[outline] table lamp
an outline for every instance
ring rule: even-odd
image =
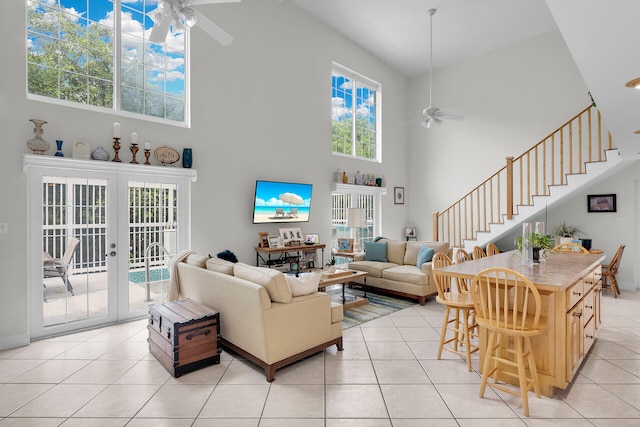
[[[347,208],[347,227],[352,228],[362,228],[366,227],[365,212],[365,208]],[[354,251],[360,251],[361,249],[359,244],[359,240],[356,235],[354,247]]]

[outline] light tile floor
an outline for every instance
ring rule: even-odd
[[[447,352],[438,361],[436,355],[443,310],[433,299],[423,307],[416,306],[344,331],[344,352],[338,352],[334,347],[277,372],[274,383],[266,383],[262,370],[247,362],[223,352],[221,363],[174,379],[148,352],[146,322],[142,320],[35,342],[26,347],[0,351],[0,426],[274,426],[350,426],[432,426],[439,427],[582,426],[623,427],[640,425],[640,292],[624,291],[617,300],[608,292],[603,295],[603,328],[572,386],[550,398],[529,397],[531,417],[523,417],[520,399],[488,389],[484,399],[478,397],[480,379],[477,372],[468,372],[463,360]]]

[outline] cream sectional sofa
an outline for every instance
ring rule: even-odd
[[[290,286],[282,273],[276,270],[239,263],[234,264],[217,258],[193,254],[181,262],[176,263],[173,267],[175,277],[172,281],[172,287],[177,288],[179,299],[190,298],[220,312],[221,342],[223,347],[252,361],[264,369],[267,381],[274,380],[276,370],[334,344],[342,351],[342,325],[343,313],[341,304],[332,302],[328,294],[315,290],[310,294],[294,297]]]
[[[366,280],[367,287],[406,297],[417,299],[421,305],[425,305],[426,299],[437,295],[437,291],[431,270],[432,261],[422,263],[420,267],[417,266],[418,256],[422,247],[433,248],[433,254],[440,252],[450,255],[450,250],[448,242],[410,241],[394,240],[381,238],[376,243],[386,244],[386,256],[368,256],[367,249],[373,254],[372,245],[365,244],[365,253],[356,255],[353,262],[349,262],[349,268],[354,270],[365,271],[369,274]],[[364,279],[360,279],[358,283],[364,284]]]

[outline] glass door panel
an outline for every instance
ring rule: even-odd
[[[33,317],[32,333],[37,336],[66,331],[99,323],[112,321],[116,318],[109,310],[109,294],[114,294],[113,286],[109,287],[110,277],[116,277],[115,264],[109,262],[108,240],[115,242],[115,235],[109,240],[109,212],[113,198],[109,196],[109,179],[93,179],[77,176],[58,176],[44,174],[41,179],[41,205],[42,209],[40,246],[42,255],[39,274],[41,284],[40,315]]]

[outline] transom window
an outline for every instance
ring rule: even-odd
[[[172,29],[163,43],[152,43],[147,40],[154,24],[149,15],[157,6],[157,0],[27,0],[27,43],[28,95],[33,98],[90,107],[106,108],[127,113],[188,124],[186,98],[187,79],[186,64],[187,37],[184,30]]]
[[[338,154],[380,161],[380,106],[381,88],[380,84],[346,68],[334,63],[332,71],[332,149],[334,154]]]

